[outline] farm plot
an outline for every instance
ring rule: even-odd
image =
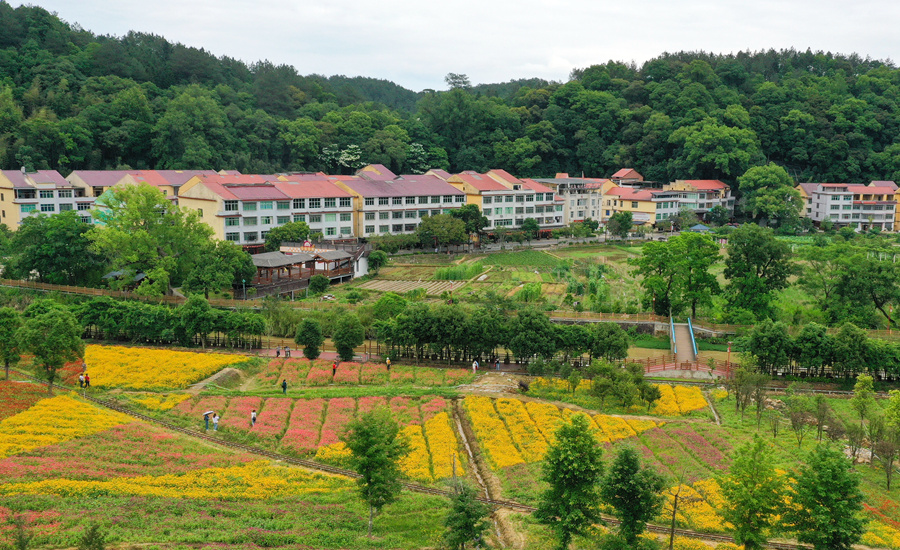
[[[458,441],[450,420],[447,401],[440,397],[414,399],[403,397],[376,397],[316,399],[305,399],[242,397],[227,398],[215,397],[182,402],[174,408],[175,412],[199,419],[206,410],[224,411],[220,424],[220,430],[252,435],[262,441],[268,441],[281,452],[304,456],[312,456],[324,462],[344,464],[350,453],[340,439],[340,435],[350,420],[379,407],[388,407],[403,427],[403,432],[410,442],[411,451],[402,461],[403,471],[410,477],[420,481],[431,482],[451,476],[455,465],[457,474],[463,473],[462,455],[458,451]],[[256,425],[250,426],[250,411],[256,408],[258,415]]]
[[[409,280],[427,280],[432,279],[438,266],[412,266],[402,265],[400,266],[392,266],[380,269],[378,273],[378,278],[386,280],[398,280],[402,281]]]
[[[466,281],[436,281],[388,280],[376,279],[360,284],[358,288],[380,292],[394,292],[402,294],[420,288],[425,289],[427,295],[438,296],[445,292],[452,292],[464,286]]]
[[[453,386],[470,382],[474,377],[469,369],[441,369],[400,365],[394,365],[389,372],[385,364],[377,363],[339,362],[335,373],[332,378],[332,361],[299,359],[272,359],[257,376],[261,382],[274,386],[286,379],[289,388],[301,386],[348,385],[385,385]]]

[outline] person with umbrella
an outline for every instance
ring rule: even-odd
[[[205,428],[208,432],[209,429],[209,425],[210,417],[214,414],[214,410],[210,410],[203,413],[203,417],[205,422]]]

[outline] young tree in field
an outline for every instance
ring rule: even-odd
[[[383,507],[396,501],[402,488],[399,461],[409,450],[408,443],[399,436],[399,427],[388,410],[381,408],[365,414],[350,422],[341,438],[351,452],[350,461],[353,469],[361,476],[357,481],[363,500],[369,505],[368,537],[372,535],[374,514],[380,512]]]
[[[24,352],[34,354],[36,364],[43,370],[48,383],[48,392],[52,394],[52,385],[56,378],[58,370],[67,362],[76,360],[82,357],[84,352],[84,344],[81,338],[83,329],[73,314],[66,309],[58,308],[33,317],[26,320],[16,333],[20,348]]]
[[[784,490],[784,480],[775,470],[771,449],[758,434],[754,434],[754,439],[734,451],[734,458],[728,474],[719,480],[725,506],[719,511],[723,518],[734,526],[734,539],[747,550],[764,548],[767,539],[765,533],[772,524],[780,508]]]
[[[473,487],[466,482],[458,481],[454,486],[454,491],[451,497],[451,506],[445,521],[446,530],[443,538],[448,547],[453,550],[463,550],[470,544],[475,548],[480,548],[484,546],[484,533],[490,528],[491,524],[488,518],[491,513],[491,508],[486,504],[476,500],[477,493]]]
[[[379,272],[380,268],[388,264],[389,258],[387,253],[381,250],[376,250],[371,252],[368,258],[369,267],[375,275]]]
[[[537,221],[533,218],[529,217],[524,219],[521,225],[522,230],[529,241],[536,238],[540,230],[540,227]]]
[[[543,480],[549,484],[549,488],[541,497],[535,516],[539,522],[549,526],[555,532],[558,550],[566,550],[574,536],[588,534],[595,524],[601,523],[599,506],[600,488],[603,472],[601,448],[591,432],[588,416],[581,414],[574,414],[570,421],[561,425],[556,432],[556,442],[548,449],[543,466]]]
[[[348,313],[339,318],[335,325],[332,337],[332,340],[342,361],[352,361],[354,354],[354,348],[364,343],[365,331],[356,314],[352,313]]]
[[[303,347],[304,356],[308,359],[313,360],[319,357],[324,340],[320,324],[317,320],[309,318],[303,320],[297,330],[294,340],[297,345]]]
[[[318,274],[311,277],[308,286],[308,291],[313,294],[320,294],[324,292],[329,288],[330,284],[329,278],[320,274]]]
[[[753,224],[744,224],[731,233],[728,242],[728,255],[726,259],[724,275],[728,282],[726,296],[729,307],[744,310],[759,318],[771,316],[771,304],[773,293],[786,287],[793,268],[789,260],[790,248],[786,243],[776,240],[772,230]]]
[[[664,479],[651,468],[641,465],[637,452],[629,447],[623,447],[611,465],[602,485],[601,498],[615,510],[614,515],[620,519],[619,534],[633,547],[639,535],[644,531],[646,523],[658,515],[662,509],[664,499],[660,493],[665,486]]]
[[[857,377],[857,380],[854,386],[853,395],[851,399],[851,407],[860,415],[860,424],[862,425],[869,413],[875,406],[874,380],[870,375],[862,374]]]
[[[0,357],[3,360],[5,369],[5,379],[9,381],[9,374],[10,366],[17,364],[20,358],[19,353],[19,342],[17,338],[16,333],[21,325],[22,321],[21,315],[14,309],[8,307],[4,307],[0,309]]]
[[[849,550],[860,540],[865,522],[858,516],[862,509],[863,496],[859,488],[859,477],[852,469],[852,465],[840,449],[820,444],[808,457],[792,485],[792,506],[785,515],[785,522],[796,532],[798,541],[811,544],[815,550]]]
[[[609,233],[610,234],[620,238],[626,238],[633,229],[633,214],[629,211],[615,212],[607,221],[606,228]]]

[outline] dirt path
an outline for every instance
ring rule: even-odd
[[[192,385],[187,389],[187,393],[195,395],[199,394],[202,391],[210,384],[221,384],[226,381],[235,380],[239,380],[243,378],[243,372],[234,368],[226,367],[209,377],[199,382]]]

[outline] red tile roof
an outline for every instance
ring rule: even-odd
[[[513,176],[506,171],[501,169],[492,169],[485,175],[489,175],[492,174],[498,177],[504,181],[511,184],[520,184],[522,180]]]
[[[282,192],[273,185],[262,185],[254,184],[252,185],[224,185],[230,192],[240,200],[247,201],[257,201],[284,200],[291,198],[288,195]]]
[[[714,190],[725,189],[729,187],[728,185],[723,182],[719,180],[685,180],[685,182],[691,185],[695,188],[699,190]]]
[[[524,179],[522,180],[524,188],[530,189],[538,193],[553,193],[552,189],[537,182],[531,179]]]
[[[854,193],[863,195],[866,194],[872,195],[876,194],[887,195],[894,195],[896,192],[888,187],[871,187],[867,185],[857,184],[848,184],[848,190]]]
[[[382,164],[370,164],[357,171],[356,175],[365,179],[378,181],[391,180],[395,179],[397,176]]]
[[[391,197],[437,195],[465,195],[462,191],[445,182],[436,176],[424,175],[405,175],[398,179],[387,181],[372,181],[361,179],[343,182],[344,184],[364,197]]]
[[[24,174],[19,170],[2,170],[3,175],[7,177],[13,184],[13,188],[33,188],[33,184],[47,184],[51,183],[58,187],[71,188],[72,184],[66,180],[55,170],[40,170]]]
[[[292,198],[335,198],[352,197],[352,195],[331,181],[325,179],[311,180],[304,179],[303,181],[276,181],[272,184],[279,190]]]
[[[276,176],[270,175],[249,174],[245,175],[240,174],[234,175],[204,174],[197,176],[198,180],[203,183],[216,182],[225,185],[231,184],[240,185],[245,185],[264,184],[276,180]]]
[[[485,175],[479,174],[473,171],[466,171],[456,175],[465,182],[473,186],[477,190],[484,192],[485,191],[511,191],[508,187]]]
[[[611,176],[611,179],[644,179],[641,175],[633,169],[629,168],[624,168],[619,170]]]
[[[880,181],[872,181],[869,186],[876,187],[888,187],[895,191],[898,189],[898,185],[894,181],[886,180]]]
[[[129,174],[129,171],[121,170],[76,170],[71,173],[69,177],[77,176],[90,187],[111,187],[120,181]]]
[[[430,169],[429,172],[446,181],[448,179],[452,176],[450,173],[445,170],[441,169]]]

